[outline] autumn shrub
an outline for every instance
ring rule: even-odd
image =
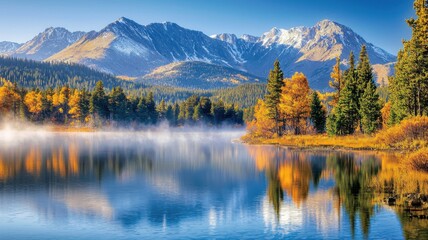
[[[418,148],[427,145],[428,139],[428,116],[419,116],[403,120],[400,124],[379,132],[376,137],[378,143],[391,147],[400,148]]]
[[[423,148],[411,154],[409,154],[409,155],[405,161],[408,164],[415,170],[421,171],[428,172],[428,148]]]

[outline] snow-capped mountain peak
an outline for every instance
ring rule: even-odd
[[[13,54],[13,56],[27,58],[37,60],[42,60],[63,49],[75,42],[82,37],[85,33],[80,31],[76,32],[71,32],[64,28],[60,27],[49,27],[40,33],[31,40],[27,42],[17,49]]]
[[[284,73],[290,75],[297,71],[304,72],[310,81],[312,87],[322,89],[328,86],[329,74],[337,56],[346,59],[352,50],[356,55],[365,44],[372,64],[382,64],[395,61],[395,57],[381,49],[367,42],[360,36],[344,25],[328,20],[323,20],[310,27],[296,27],[288,29],[273,28],[259,37],[248,35],[238,37],[234,34],[217,34],[210,37],[201,32],[184,28],[172,22],[156,23],[141,25],[123,16],[99,31],[94,31],[86,34],[78,33],[72,33],[62,28],[49,28],[24,45],[14,52],[13,56],[51,61],[63,61],[80,63],[112,74],[138,77],[147,74],[161,66],[176,62],[191,61],[198,61],[245,71],[256,76],[266,77],[275,59],[280,60]]]
[[[252,43],[256,43],[259,39],[259,37],[253,36],[248,34],[244,34],[239,38],[242,39],[247,42]]]
[[[232,44],[236,44],[237,39],[238,39],[236,35],[234,34],[222,33],[224,34],[218,34],[210,36],[211,38],[216,39]]]
[[[14,52],[17,49],[21,46],[23,45],[18,43],[6,41],[2,41],[1,43],[0,41],[0,55],[7,55]]]

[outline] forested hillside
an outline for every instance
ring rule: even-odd
[[[93,89],[97,81],[103,81],[104,85],[109,89],[117,86],[121,86],[127,89],[139,87],[142,85],[140,85],[118,79],[112,75],[106,74],[78,64],[55,63],[41,62],[30,60],[25,60],[13,58],[6,58],[0,57],[0,78],[3,78],[22,87],[31,88],[36,88],[45,89],[49,87],[55,87],[63,85],[67,85],[74,88],[80,88]]]

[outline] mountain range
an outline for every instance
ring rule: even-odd
[[[83,32],[71,32],[63,28],[49,28],[24,44],[0,42],[0,54],[14,57],[45,61],[53,61],[78,63],[118,76],[127,76],[149,84],[188,87],[214,88],[238,85],[244,82],[264,82],[276,58],[280,61],[286,77],[298,71],[306,75],[312,88],[321,89],[328,89],[329,76],[336,57],[341,56],[342,66],[346,69],[348,55],[352,50],[357,57],[362,45],[366,44],[371,63],[377,65],[373,68],[385,70],[384,65],[390,66],[396,60],[395,56],[369,43],[349,28],[341,24],[328,20],[320,21],[312,27],[296,27],[288,30],[273,28],[259,37],[248,35],[238,37],[233,34],[220,34],[209,36],[199,31],[190,30],[170,22],[142,25],[126,18],[120,18],[99,31]]]

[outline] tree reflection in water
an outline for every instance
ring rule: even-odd
[[[404,236],[411,239],[424,237],[428,239],[428,220],[415,219],[415,215],[409,214],[406,205],[406,198],[409,193],[417,193],[421,196],[428,196],[428,174],[414,171],[402,165],[399,160],[401,155],[392,153],[356,152],[307,151],[287,150],[283,148],[263,146],[249,146],[249,152],[255,161],[256,166],[259,171],[264,171],[268,182],[267,191],[268,198],[279,220],[283,213],[279,210],[287,197],[291,199],[295,207],[299,208],[302,204],[313,204],[307,199],[315,198],[321,179],[334,179],[334,184],[330,189],[331,195],[326,195],[338,211],[343,210],[348,219],[352,236],[356,236],[357,225],[365,238],[369,237],[371,219],[376,213],[378,207],[387,207],[385,201],[388,197],[395,196],[398,206],[393,208],[402,224]],[[339,224],[341,212],[337,212]],[[428,217],[428,211],[424,217]]]

